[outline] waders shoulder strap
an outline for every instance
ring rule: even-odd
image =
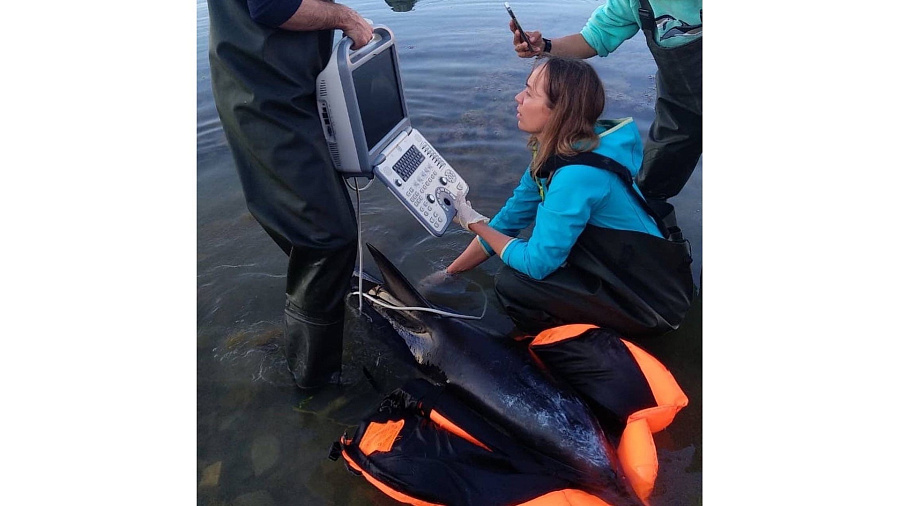
[[[612,159],[594,152],[583,152],[570,157],[555,155],[547,160],[541,168],[541,175],[546,174],[548,187],[555,171],[565,166],[574,165],[585,165],[612,172],[622,181],[627,189],[649,216],[653,218],[664,238],[679,242],[683,240],[680,228],[674,223],[670,225],[663,216],[672,215],[674,208],[665,201],[652,206],[634,189],[632,175],[624,166]]]
[[[654,37],[654,32],[656,28],[655,17],[654,13],[649,3],[649,0],[640,0],[640,8],[638,9],[640,20],[641,29],[650,37]]]

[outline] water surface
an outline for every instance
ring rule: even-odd
[[[198,503],[206,505],[328,505],[397,504],[326,456],[331,443],[369,411],[382,395],[361,372],[371,371],[381,389],[399,384],[412,371],[383,340],[389,332],[362,319],[351,309],[347,315],[343,377],[354,386],[342,395],[323,395],[298,404],[275,339],[280,335],[287,259],[248,213],[212,97],[208,58],[208,16],[205,0],[197,2],[197,316],[198,320],[197,465]],[[522,87],[532,62],[514,57],[507,25],[508,17],[501,1],[461,0],[358,0],[345,2],[376,23],[390,26],[397,40],[411,122],[470,183],[470,198],[480,212],[491,216],[504,204],[528,162],[524,134],[516,129],[514,96]],[[701,489],[701,304],[699,300],[682,329],[644,346],[669,367],[690,398],[690,405],[679,414],[670,428],[655,436],[661,462],[653,502],[657,504],[700,504]],[[431,237],[377,181],[359,195],[363,241],[375,244],[414,281],[446,265],[469,243],[472,235],[454,226],[441,238]],[[633,116],[644,137],[653,117],[655,65],[640,33],[607,58],[589,60],[603,78],[608,95],[606,118]],[[539,29],[549,37],[578,32],[598,2],[583,0],[563,0],[551,3],[523,0],[512,4],[525,29]],[[486,289],[488,308],[483,325],[505,329],[509,324],[492,297],[491,278],[501,263],[496,258],[432,295],[441,302],[468,313],[478,313],[484,300],[479,285]],[[698,283],[702,256],[701,215],[701,165],[675,200],[681,226],[693,246],[695,279]],[[363,262],[373,265],[367,252]]]

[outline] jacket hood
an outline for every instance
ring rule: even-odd
[[[633,176],[637,175],[643,160],[643,146],[638,128],[632,117],[616,119],[599,119],[595,125],[595,130],[600,136],[600,142],[594,152],[611,158],[625,166]]]

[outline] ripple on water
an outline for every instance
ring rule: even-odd
[[[283,333],[281,324],[274,322],[258,322],[248,327],[237,329],[225,337],[220,346],[213,349],[213,357],[221,364],[228,369],[230,375],[247,378],[251,382],[260,382],[280,387],[291,386],[293,382],[289,374],[286,361],[279,342]]]

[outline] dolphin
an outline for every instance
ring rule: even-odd
[[[486,331],[463,320],[427,312],[390,309],[367,301],[366,307],[372,309],[388,321],[402,339],[417,364],[432,377],[439,370],[440,379],[474,407],[489,421],[514,437],[522,444],[562,464],[573,478],[573,485],[616,505],[643,505],[622,473],[614,448],[588,406],[566,386],[556,382],[535,362],[524,344]],[[381,252],[366,243],[384,279],[382,283],[368,275],[364,288],[369,295],[396,306],[434,308]]]

